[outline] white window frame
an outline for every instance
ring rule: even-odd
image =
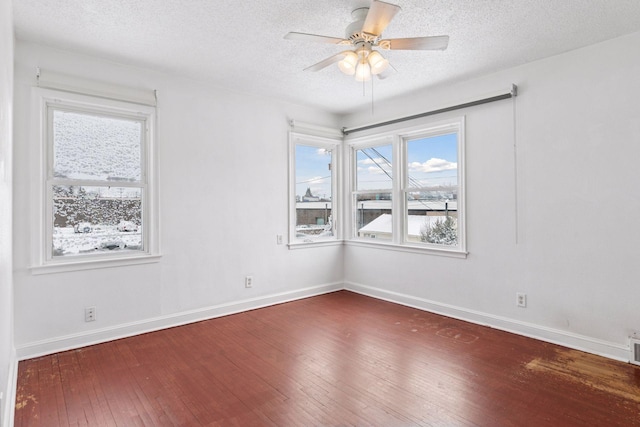
[[[397,186],[395,177],[397,173],[397,149],[396,138],[392,135],[376,136],[365,138],[350,145],[351,170],[349,174],[351,186],[350,206],[353,206],[350,210],[350,215],[352,227],[351,228],[350,238],[362,241],[369,241],[373,238],[358,237],[358,227],[357,229],[358,220],[357,201],[356,203],[357,195],[383,193],[391,193],[391,212],[397,212],[397,199],[396,201]],[[392,189],[379,189],[359,190],[356,188],[357,184],[357,151],[366,148],[373,148],[392,145]],[[393,237],[391,241],[387,240],[382,240],[381,242],[388,244],[393,242]],[[395,229],[392,229],[392,236],[396,236]]]
[[[345,142],[349,155],[348,168],[349,183],[348,188],[349,196],[346,201],[350,219],[347,245],[375,247],[408,252],[421,253],[462,258],[467,257],[466,238],[466,220],[465,209],[466,205],[465,188],[465,116],[405,127],[396,127],[363,137],[346,137]],[[407,142],[419,138],[448,134],[453,132],[457,133],[458,166],[457,170],[458,176],[457,216],[458,228],[458,246],[453,248],[437,244],[409,242],[407,238],[408,211],[407,206],[407,193],[414,190],[408,187]],[[379,240],[358,236],[357,221],[356,222],[357,208],[355,201],[356,195],[363,192],[355,189],[357,168],[356,151],[365,148],[388,145],[391,140],[393,154],[392,165],[393,170],[392,199],[393,225],[392,223],[392,240]]]
[[[31,239],[32,255],[31,274],[38,274],[89,269],[155,262],[159,259],[159,233],[157,184],[157,166],[155,142],[156,107],[51,89],[35,87],[32,91],[32,127],[34,135],[34,148],[32,170],[32,234]],[[103,181],[81,180],[58,180],[53,177],[52,110],[61,110],[131,119],[144,122],[141,159],[142,163],[142,172],[141,181],[134,184],[114,182],[113,186],[130,186],[142,189],[143,250],[95,254],[69,255],[54,257],[51,251],[52,246],[53,226],[51,215],[53,207],[52,185],[104,185]]]
[[[302,132],[294,131],[289,131],[289,233],[288,248],[293,249],[333,245],[342,244],[341,229],[341,219],[340,188],[341,154],[342,138],[331,136],[320,136]],[[327,149],[331,150],[332,197],[331,195],[332,227],[333,237],[321,240],[310,242],[299,241],[296,237],[296,219],[297,215],[296,210],[297,206],[296,199],[296,145],[301,145]]]

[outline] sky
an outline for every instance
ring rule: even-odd
[[[430,187],[444,185],[457,185],[457,134],[448,134],[410,140],[407,143],[407,156],[410,187]],[[309,187],[314,196],[325,198],[331,198],[331,172],[328,165],[331,161],[331,152],[320,148],[296,144],[296,195],[302,197]],[[357,151],[357,178],[359,190],[382,189],[391,189],[392,185],[391,177],[392,147],[391,144]]]
[[[428,187],[444,185],[457,185],[457,138],[456,133],[414,139],[407,142],[407,157],[409,180],[409,187]],[[357,181],[359,190],[382,189],[392,189],[391,175],[393,176],[390,163],[392,162],[392,145],[386,145],[357,151]]]
[[[300,145],[296,145],[296,195],[301,197],[305,195],[307,188],[310,188],[313,195],[322,198],[331,199],[331,171],[329,167],[332,157],[331,151],[316,147]]]

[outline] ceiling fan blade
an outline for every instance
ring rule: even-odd
[[[345,39],[333,37],[312,34],[296,32],[290,32],[283,37],[288,40],[307,41],[334,44],[338,44],[346,41]]]
[[[374,0],[371,5],[367,14],[362,30],[365,33],[376,36],[382,35],[381,34],[391,21],[397,12],[401,9],[400,6],[395,5],[381,1]]]
[[[313,72],[321,70],[343,59],[344,57],[344,53],[339,53],[335,55],[334,55],[323,60],[311,66],[304,69],[304,71],[313,71]]]
[[[384,49],[401,50],[444,50],[447,48],[449,40],[449,36],[429,36],[427,37],[405,38],[382,40],[377,44]]]

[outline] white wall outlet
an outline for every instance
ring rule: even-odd
[[[521,307],[526,308],[527,304],[527,298],[526,294],[522,293],[516,293],[516,302],[518,307]]]
[[[283,243],[283,235],[278,234],[277,237],[277,243],[278,245],[282,245]]]
[[[91,322],[96,320],[96,307],[89,307],[85,308],[85,322]]]
[[[245,288],[252,288],[253,284],[253,276],[250,275],[245,277]]]

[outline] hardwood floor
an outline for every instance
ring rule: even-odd
[[[343,291],[20,362],[14,426],[313,426],[317,425],[412,426],[640,426],[640,367],[626,364],[515,335]]]

